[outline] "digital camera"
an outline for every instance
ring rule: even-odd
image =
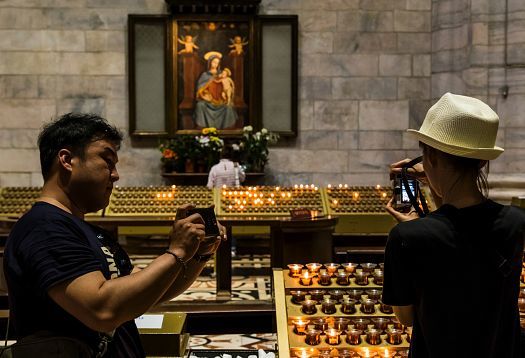
[[[205,226],[205,237],[216,237],[220,235],[220,233],[216,218],[215,212],[213,207],[208,207],[206,208],[195,208],[187,210],[187,217],[195,213],[200,214],[203,219]]]

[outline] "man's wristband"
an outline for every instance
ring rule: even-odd
[[[173,256],[176,260],[178,262],[182,265],[183,269],[183,278],[186,278],[186,276],[187,262],[185,261],[172,251],[168,249],[165,252]]]
[[[213,256],[213,254],[201,255],[196,254],[196,255],[193,256],[193,259],[198,262],[201,263],[209,261]]]

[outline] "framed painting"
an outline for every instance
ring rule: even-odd
[[[170,105],[171,122],[175,133],[197,133],[206,127],[215,127],[223,134],[239,135],[245,125],[255,125],[256,120],[253,102],[256,87],[253,82],[255,64],[254,47],[254,21],[249,17],[230,16],[226,15],[218,16],[180,15],[172,18],[170,36],[171,42],[169,65],[172,92],[167,94]]]

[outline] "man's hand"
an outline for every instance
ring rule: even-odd
[[[219,228],[220,236],[206,238],[200,242],[197,252],[198,255],[207,255],[215,253],[219,246],[221,242],[227,240],[226,228],[218,222],[217,223]]]
[[[182,260],[187,261],[194,256],[198,249],[201,241],[205,238],[205,228],[203,218],[198,214],[193,214],[187,217],[186,216],[188,210],[195,207],[189,203],[177,209],[176,220],[170,232],[169,236],[170,240],[169,249],[179,256]]]
[[[416,211],[412,208],[410,212],[408,213],[402,213],[394,209],[393,205],[393,198],[391,198],[387,204],[385,208],[387,212],[395,218],[398,222],[402,222],[414,220],[419,218],[419,217]]]
[[[417,163],[406,171],[410,174],[409,175],[421,181],[426,184],[429,184],[425,173],[424,168],[422,163]],[[398,162],[397,162],[390,165],[390,179],[394,179],[397,174],[401,174],[402,167],[407,163],[409,163],[412,159],[407,158]]]

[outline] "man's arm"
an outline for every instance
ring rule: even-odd
[[[170,242],[169,249],[173,254],[163,254],[157,258],[146,268],[130,275],[108,280],[103,275],[100,271],[91,272],[70,280],[59,283],[51,287],[48,291],[49,296],[59,305],[90,328],[99,331],[111,331],[123,323],[132,319],[144,313],[167,291],[186,264],[195,254],[199,248],[200,241],[204,238],[204,226],[200,215],[194,214],[176,221],[170,234]],[[188,206],[182,210],[188,210]]]
[[[410,305],[406,306],[392,306],[395,314],[398,319],[403,325],[408,326],[413,326],[414,311],[414,307],[413,305]]]

